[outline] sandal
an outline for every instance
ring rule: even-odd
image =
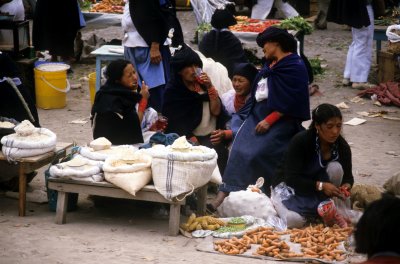
[[[211,215],[215,214],[217,210],[212,204],[206,204],[206,214]]]

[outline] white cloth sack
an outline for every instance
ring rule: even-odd
[[[7,160],[15,160],[17,159],[31,157],[44,154],[50,152],[55,151],[56,147],[54,146],[46,148],[41,148],[35,149],[31,148],[27,149],[19,148],[8,147],[3,145],[2,147],[2,151]]]
[[[200,57],[202,61],[203,65],[203,70],[209,77],[213,85],[217,90],[220,95],[221,95],[228,91],[233,89],[232,83],[228,75],[228,72],[225,66],[220,63],[215,61],[211,58],[209,58],[205,57],[202,53],[196,50],[194,50]]]
[[[218,166],[216,166],[211,176],[210,182],[213,183],[220,185],[223,183],[221,174]]]
[[[243,215],[249,215],[266,220],[271,216],[277,216],[277,212],[276,212],[272,203],[269,197],[263,193],[254,192],[250,190],[231,192],[228,197],[225,198],[223,203],[218,207],[218,212],[221,217],[235,217]]]
[[[117,146],[113,146],[109,149],[102,150],[96,151],[89,147],[81,147],[79,151],[80,155],[91,160],[105,161],[108,157],[133,154],[134,152],[138,150],[138,149],[132,146],[128,145],[121,145]]]
[[[151,156],[141,153],[138,159],[132,164],[128,162],[121,157],[113,157],[107,158],[103,166],[104,175],[106,180],[111,183],[117,186],[135,196],[137,191],[141,189],[150,182],[152,177],[151,168],[152,159]]]
[[[183,194],[189,195],[197,188],[203,186],[209,182],[214,171],[217,165],[217,158],[218,156],[214,149],[212,149],[202,146],[192,147],[192,150],[188,152],[182,152],[174,151],[168,146],[166,147],[158,145],[145,151],[149,154],[153,157],[152,167],[153,180],[156,190],[168,200],[172,200],[173,198]]]
[[[76,178],[80,179],[81,178],[90,178],[94,175],[100,174],[101,170],[101,168],[90,161],[86,159],[85,160],[87,163],[81,166],[73,167],[68,165],[69,161],[53,165],[50,167],[49,172],[51,177],[64,178],[72,178],[70,179]]]
[[[268,91],[269,93],[268,84],[268,78],[263,78],[258,82],[255,94],[255,97],[257,101],[258,102],[262,101],[268,98]]]
[[[37,128],[34,134],[29,135],[25,136],[21,136],[15,133],[5,136],[1,139],[1,143],[5,146],[15,148],[27,149],[31,149],[50,148],[55,146],[57,139],[56,134],[48,129],[44,128]]]

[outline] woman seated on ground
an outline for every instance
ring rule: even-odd
[[[354,235],[356,245],[355,250],[358,253],[367,254],[368,260],[359,264],[396,264],[400,263],[400,243],[397,241],[400,236],[400,199],[398,198],[389,196],[371,203],[367,208],[357,224]]]
[[[140,93],[137,92],[138,86],[138,76],[133,66],[129,61],[123,60],[117,60],[110,63],[106,70],[107,81],[96,94],[91,113],[92,117],[93,134],[93,138],[104,137],[111,141],[115,145],[143,143],[141,124],[146,107],[149,94],[147,85],[143,82],[141,88]],[[137,111],[136,108],[137,103],[139,105]]]
[[[266,182],[264,186],[267,193],[277,166],[281,160],[292,137],[302,129],[301,122],[309,119],[308,77],[306,68],[302,60],[296,53],[297,44],[294,38],[286,30],[270,27],[258,35],[257,44],[262,47],[266,58],[266,63],[254,81],[249,102],[241,109],[239,114],[246,118],[235,136],[229,157],[229,161],[223,176],[223,183],[220,187],[216,198],[208,207],[208,211],[214,211],[232,191],[245,190],[250,184],[254,184],[259,177],[264,177]]]
[[[282,202],[289,210],[294,211],[305,217],[316,217],[320,213],[324,213],[317,209],[320,203],[334,197],[344,199],[349,192],[354,182],[352,171],[351,148],[341,134],[342,128],[342,115],[340,111],[336,106],[329,104],[321,104],[312,111],[312,122],[308,130],[303,131],[297,134],[291,141],[286,154],[282,171],[278,175],[277,183],[283,180],[286,184],[294,189],[295,195]],[[329,225],[336,223],[342,226],[347,224],[338,213],[333,219],[329,219],[322,214],[323,221]]]
[[[177,50],[171,60],[171,78],[167,84],[164,96],[163,115],[168,118],[168,123],[167,132],[172,133],[176,133],[182,136],[184,135],[193,142],[215,149],[219,155],[218,164],[221,171],[225,168],[227,154],[227,150],[222,144],[212,145],[210,138],[210,134],[218,128],[223,128],[228,118],[227,114],[223,107],[217,91],[206,73],[196,75],[196,71],[201,71],[202,66],[202,62],[198,54],[189,47],[185,45],[181,50]]]
[[[234,89],[227,92],[223,94],[221,98],[224,106],[229,115],[233,115],[243,108],[246,102],[247,102],[251,95],[250,93],[252,84],[258,72],[257,68],[253,64],[247,63],[239,63],[234,65],[233,70],[232,84]],[[228,122],[227,126],[228,130],[223,130],[219,129],[214,131],[211,136],[211,141],[213,144],[217,144],[223,141],[231,141],[233,137],[233,129],[235,134],[239,128],[235,126],[235,122],[233,122],[233,128],[231,122]],[[232,116],[232,118],[234,121],[237,117]]]
[[[235,63],[248,62],[248,61],[241,43],[237,37],[233,33],[229,31],[228,27],[237,24],[235,17],[227,10],[216,9],[212,17],[211,22],[213,29],[204,36],[199,45],[199,51],[205,56],[211,58],[216,61],[219,62],[227,68],[229,77],[232,78],[233,74],[233,66]]]

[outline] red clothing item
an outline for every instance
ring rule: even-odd
[[[377,257],[373,257],[364,262],[358,264],[400,264],[400,257],[392,256],[375,256]]]
[[[234,107],[236,112],[238,112],[244,105],[246,101],[247,95],[241,95],[235,94],[234,101]]]

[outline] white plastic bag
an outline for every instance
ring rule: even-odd
[[[271,201],[270,198],[259,190],[263,184],[263,178],[259,178],[257,185],[250,185],[247,190],[234,192],[231,192],[228,197],[225,198],[223,203],[218,207],[218,214],[222,217],[235,217],[243,215],[249,215],[266,220],[271,216],[276,216],[277,214]]]
[[[286,208],[286,206],[281,202],[288,199],[294,194],[294,190],[283,182],[281,183],[271,190],[271,199],[274,206],[277,212],[283,223],[288,228],[299,228],[305,225],[306,219],[296,212],[290,210]]]
[[[398,42],[400,41],[400,35],[399,35],[394,32],[395,30],[400,31],[400,25],[391,25],[390,27],[389,25],[386,31],[386,34],[389,41],[393,43]]]

